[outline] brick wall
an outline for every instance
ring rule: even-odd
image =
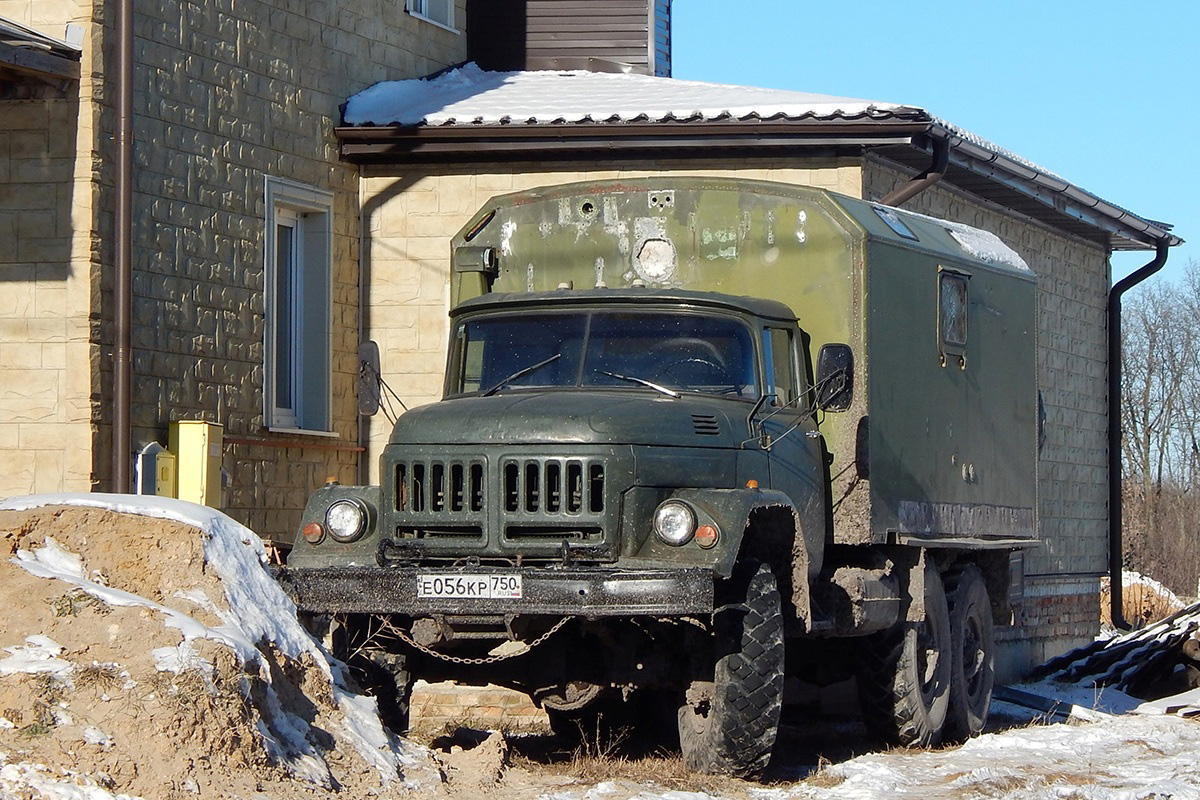
[[[1097,636],[1100,613],[1100,583],[1097,577],[1046,576],[1026,582],[1023,602],[1014,611],[1014,625],[996,628],[998,649],[996,670],[999,683],[1017,681],[1033,667],[1070,650],[1090,643]]]
[[[366,336],[379,342],[384,377],[409,407],[437,400],[441,395],[448,330],[450,238],[493,196],[551,184],[648,175],[737,177],[812,185],[858,197],[863,179],[857,159],[828,160],[808,160],[804,168],[778,168],[778,162],[740,161],[736,171],[682,163],[669,170],[653,164],[614,164],[609,169],[584,171],[576,164],[515,165],[509,170],[494,169],[451,174],[406,169],[403,177],[377,175],[364,179],[364,278],[368,286]],[[371,482],[378,482],[378,457],[390,431],[390,424],[382,413],[371,419],[368,460]]]
[[[176,0],[148,5],[137,20],[136,168],[138,223],[135,233],[138,255],[135,276],[135,440],[163,440],[170,419],[203,418],[224,423],[226,438],[264,440],[263,444],[232,444],[226,448],[225,468],[230,477],[225,509],[264,536],[290,538],[308,493],[331,476],[352,483],[356,476],[358,434],[355,389],[358,335],[358,176],[356,168],[339,161],[333,126],[340,121],[339,103],[377,81],[422,76],[465,58],[465,38],[411,17],[394,0],[372,0],[348,5],[330,0],[261,0],[254,2]],[[332,428],[337,438],[274,435],[264,429],[264,176],[284,178],[333,193]]]

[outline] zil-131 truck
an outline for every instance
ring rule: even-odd
[[[563,736],[626,726],[676,737],[689,768],[745,776],[760,775],[773,752],[787,677],[825,686],[855,676],[866,726],[890,742],[929,745],[980,732],[987,716],[994,675],[993,620],[1008,621],[1014,556],[1035,543],[1038,442],[1035,278],[1020,258],[990,233],[813,188],[729,179],[649,178],[560,185],[493,198],[452,240],[451,329],[443,400],[401,414],[381,455],[379,486],[328,485],[312,494],[280,579],[305,613],[327,621],[332,643],[381,679],[379,697],[395,727],[403,727],[414,679],[497,683],[528,693]]]

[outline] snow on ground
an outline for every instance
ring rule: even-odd
[[[488,792],[514,800],[768,800],[1007,797],[1031,800],[1072,798],[1200,800],[1200,721],[1167,714],[1119,692],[1045,682],[1016,688],[1061,701],[1076,720],[1047,724],[1022,708],[996,701],[992,715],[1014,721],[1016,727],[977,737],[961,747],[934,751],[902,750],[869,754],[824,767],[810,780],[764,786],[750,784],[729,793],[665,790],[650,783],[607,781],[592,785],[561,785],[519,777],[514,769]],[[226,648],[269,690],[277,679],[267,668],[265,641],[292,660],[311,660],[328,680],[340,715],[335,735],[374,768],[383,783],[322,791],[330,786],[327,753],[313,745],[309,722],[287,709],[280,695],[266,691],[260,745],[310,784],[305,797],[382,797],[409,788],[409,796],[475,797],[478,792],[404,782],[426,763],[424,750],[389,735],[379,722],[372,699],[349,694],[342,670],[297,623],[294,608],[262,567],[266,557],[257,535],[216,511],[173,500],[92,494],[17,498],[0,504],[4,509],[32,509],[47,505],[80,505],[178,521],[202,531],[204,561],[219,577],[227,611],[198,588],[180,584],[164,593],[197,609],[191,614],[140,594],[114,588],[90,562],[47,535],[37,546],[19,547],[11,562],[30,575],[67,585],[118,610],[126,608],[177,632],[178,643],[144,656],[167,673],[214,669],[212,647]],[[20,758],[18,752],[0,750],[0,798],[123,800],[123,783],[110,774]],[[73,651],[43,629],[0,630],[0,676],[82,683],[78,646]],[[107,753],[120,746],[108,725],[69,718],[79,710],[62,702],[50,711],[53,725],[78,727],[79,746]],[[178,781],[171,797],[234,796],[225,791],[211,794],[186,777]],[[263,799],[296,797],[296,788],[277,782],[261,786],[253,795]],[[135,682],[123,671],[108,692],[115,695]],[[0,733],[17,731],[0,708]],[[151,761],[133,766],[152,773],[158,765]]]

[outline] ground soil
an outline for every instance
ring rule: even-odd
[[[203,533],[189,525],[89,508],[51,507],[30,511],[0,511],[0,660],[22,651],[29,637],[46,636],[63,649],[56,657],[71,664],[70,674],[0,672],[0,730],[0,763],[44,765],[44,775],[135,797],[169,800],[200,798],[298,798],[477,797],[532,798],[610,780],[627,783],[632,794],[638,782],[653,781],[666,788],[719,790],[727,797],[747,797],[740,782],[689,776],[677,756],[655,754],[626,755],[618,745],[603,753],[565,749],[547,732],[495,733],[464,728],[426,736],[427,760],[405,776],[421,785],[406,789],[400,781],[386,786],[356,752],[331,737],[323,754],[336,783],[330,790],[296,778],[269,757],[260,732],[263,717],[253,701],[254,679],[225,645],[203,639],[192,642],[199,656],[212,665],[211,675],[194,669],[177,674],[159,670],[152,650],[180,645],[180,631],[163,625],[163,614],[146,608],[110,606],[61,581],[33,576],[13,561],[18,550],[33,552],[52,537],[61,547],[81,557],[87,576],[100,584],[130,592],[216,627],[227,608],[220,580],[204,562]],[[290,663],[273,652],[276,687],[283,702],[319,729],[334,707],[329,681],[314,665]],[[208,608],[194,600],[201,593],[212,603]]]

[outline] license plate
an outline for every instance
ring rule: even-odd
[[[471,575],[456,574],[452,575],[417,575],[417,593],[419,598],[458,599],[522,599],[522,579],[520,575],[495,574]]]

